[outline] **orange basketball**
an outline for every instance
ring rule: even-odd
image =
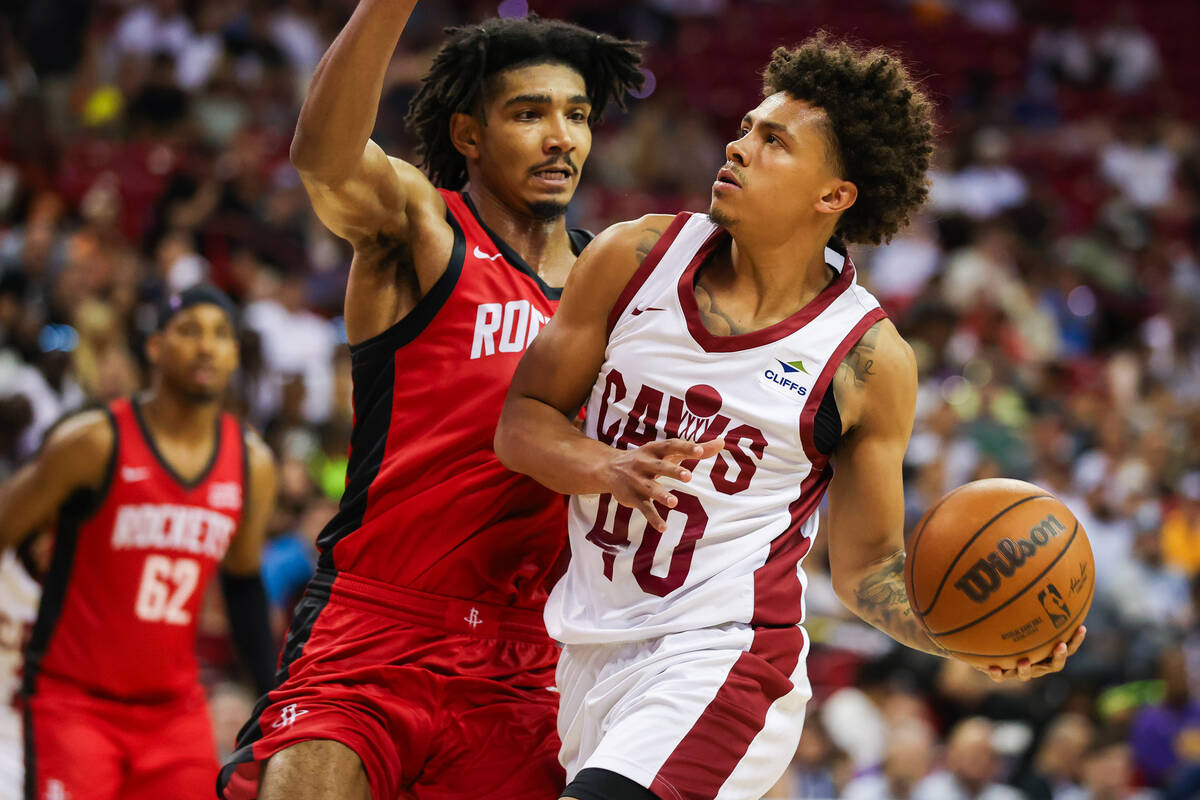
[[[1036,662],[1048,656],[1059,642],[1069,640],[1085,618],[1092,602],[1095,581],[1092,549],[1083,528],[1059,499],[1036,485],[1012,479],[988,479],[969,483],[950,492],[927,512],[914,529],[907,547],[905,582],[911,606],[931,637],[956,657],[980,665],[1013,668],[1021,657]]]

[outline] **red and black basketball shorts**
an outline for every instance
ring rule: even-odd
[[[26,773],[25,798],[87,798],[91,800],[211,800],[212,778],[219,766],[204,691],[198,684],[192,692],[173,701],[141,704],[97,697],[72,684],[41,675],[25,710]]]
[[[555,800],[565,784],[565,774],[558,761],[559,740],[555,729],[558,700],[553,681],[559,648],[546,635],[540,613],[426,594],[320,569],[298,605],[281,661],[281,685],[259,700],[252,717],[239,734],[236,751],[219,773],[217,792],[225,800],[256,799],[262,766],[273,755],[300,742],[331,739],[348,747],[361,758],[374,800],[474,798]]]

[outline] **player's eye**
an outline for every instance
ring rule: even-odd
[[[587,114],[582,111],[576,111],[569,114],[569,119],[576,122],[586,122],[587,118]]]
[[[538,115],[534,110],[524,110],[516,113],[516,119],[523,121],[528,121],[536,119]]]

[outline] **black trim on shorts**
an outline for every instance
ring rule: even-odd
[[[280,687],[289,677],[291,665],[300,658],[321,614],[328,603],[332,587],[337,575],[336,571],[318,569],[310,580],[303,597],[297,605],[287,634],[276,673],[275,688]],[[219,798],[224,796],[224,791],[239,766],[256,760],[253,752],[255,744],[264,737],[260,719],[271,704],[272,689],[258,699],[249,719],[240,730],[236,738],[235,749],[219,770],[216,781],[216,793]]]
[[[561,793],[560,798],[574,798],[574,800],[659,800],[657,795],[629,778],[609,770],[597,768],[587,768],[580,771]]]

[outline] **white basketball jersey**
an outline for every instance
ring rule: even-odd
[[[675,508],[658,507],[668,526],[663,534],[648,526],[642,513],[617,504],[608,494],[571,497],[569,523],[571,558],[567,572],[552,591],[545,611],[549,634],[567,644],[635,641],[682,631],[733,623],[769,626],[797,625],[804,619],[802,562],[817,529],[817,508],[833,472],[828,459],[813,443],[813,421],[838,365],[867,329],[885,316],[874,297],[856,284],[851,260],[827,248],[826,259],[840,275],[803,309],[773,326],[747,334],[715,337],[702,323],[693,290],[696,271],[729,235],[704,214],[679,214],[626,287],[611,313],[605,360],[587,404],[585,432],[591,437],[622,450],[673,436],[698,441],[722,438],[725,449],[701,463],[683,462],[694,473],[689,483],[661,479],[679,500]]]
[[[16,762],[19,766],[22,744],[22,718],[15,704],[22,682],[22,651],[35,619],[41,592],[38,584],[27,572],[12,549],[4,549],[0,554],[0,776],[7,774],[3,766],[12,761],[12,754],[16,753]]]

